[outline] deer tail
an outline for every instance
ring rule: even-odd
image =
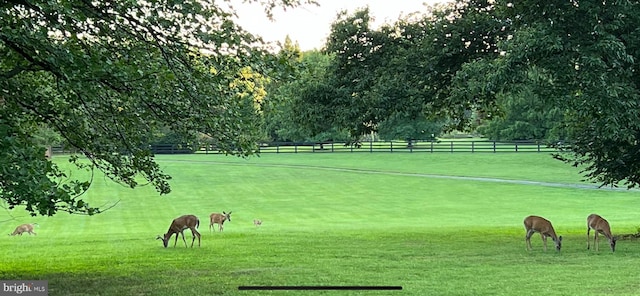
[[[196,228],[198,228],[200,223],[200,220],[198,219],[196,219]]]

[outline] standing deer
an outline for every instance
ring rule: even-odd
[[[35,231],[34,233],[33,230],[35,225],[39,225],[36,223],[31,223],[27,224],[24,224],[17,226],[13,233],[9,235],[11,235],[12,236],[19,235],[21,236],[24,232],[28,232],[30,236],[31,234],[36,235]]]
[[[553,239],[557,251],[560,251],[561,249],[562,236],[557,236],[555,231],[550,221],[544,218],[537,216],[529,216],[524,219],[524,224],[526,231],[526,235],[525,239],[527,250],[532,250],[530,239],[532,235],[536,232],[540,233],[542,239],[544,244],[544,250],[547,251],[547,237],[551,237]]]
[[[224,222],[228,220],[230,223],[231,219],[230,216],[232,212],[227,213],[223,211],[222,214],[218,213],[212,213],[210,216],[210,225],[209,227],[211,232],[215,223],[219,223],[219,231],[223,231],[223,227]]]
[[[590,214],[587,219],[587,249],[590,249],[590,230],[593,229],[594,231],[594,240],[595,250],[598,251],[599,247],[598,233],[603,234],[609,241],[612,252],[615,252],[616,238],[612,235],[608,221],[600,216],[596,214]]]
[[[196,235],[199,242],[198,246],[200,247],[201,237],[200,233],[196,229],[199,225],[199,220],[196,216],[192,215],[183,215],[173,220],[167,232],[163,237],[158,235],[156,239],[162,240],[165,248],[167,247],[171,236],[175,234],[175,238],[174,247],[176,246],[179,234],[181,234],[186,248],[187,246],[183,231],[187,228],[191,230],[193,236],[191,248],[195,241]]]

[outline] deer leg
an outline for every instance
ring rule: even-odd
[[[185,247],[187,247],[186,239],[185,238],[184,234],[184,230],[180,232],[182,236],[183,242],[185,243]]]
[[[541,237],[543,241],[544,246],[544,250],[546,253],[547,249],[547,238],[544,234],[540,233]]]
[[[191,228],[192,236],[192,243],[191,247],[192,249],[195,240],[196,234],[195,236],[194,228]]]
[[[192,246],[191,246],[192,248],[196,237],[196,235],[199,241],[199,245],[198,246],[200,247],[201,240],[201,236],[199,232],[194,228],[191,229],[193,237],[192,242]]]
[[[177,242],[179,234],[177,233],[175,233],[175,237],[176,235],[174,243],[174,247],[176,247]],[[170,240],[170,237],[169,238]]]
[[[590,228],[588,225],[587,230],[587,248],[589,251],[590,247]]]
[[[595,250],[598,251],[599,251],[599,246],[598,231],[594,231],[594,242]]]
[[[532,249],[530,239],[534,232],[535,231],[529,230],[528,229],[525,238],[526,248],[527,250],[531,250]]]

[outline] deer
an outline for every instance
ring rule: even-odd
[[[223,225],[226,220],[231,221],[230,214],[231,216],[232,211],[231,211],[227,213],[223,211],[222,214],[218,213],[212,213],[210,216],[210,225],[209,227],[211,232],[215,223],[218,223],[219,227],[219,231],[223,231]]]
[[[254,226],[258,227],[261,226],[262,222],[262,220],[258,219],[254,219],[253,222]]]
[[[29,235],[33,234],[34,236],[37,233],[33,232],[34,226],[39,225],[36,223],[27,223],[29,224],[24,224],[17,226],[13,233],[9,234],[11,236],[20,235],[21,237],[24,232],[30,233],[29,234]]]
[[[199,219],[194,215],[183,215],[173,220],[167,232],[162,236],[158,235],[156,239],[162,240],[165,248],[167,248],[171,236],[175,234],[175,238],[174,247],[176,246],[179,234],[181,234],[186,248],[187,246],[183,231],[187,229],[187,228],[191,230],[193,236],[192,243],[191,247],[193,248],[196,236],[197,236],[199,242],[198,246],[200,247],[201,239],[201,235],[196,229],[199,225]]]
[[[616,241],[617,239],[613,236],[611,232],[609,223],[607,220],[596,214],[590,214],[587,218],[587,249],[590,249],[590,230],[594,230],[594,240],[595,250],[598,251],[599,247],[598,233],[604,235],[609,241],[612,252],[615,252]]]
[[[526,230],[526,234],[525,239],[527,250],[532,250],[530,239],[533,234],[537,232],[540,233],[542,239],[544,244],[544,250],[547,251],[547,237],[551,237],[555,244],[555,249],[559,252],[561,249],[562,236],[557,236],[557,235],[550,221],[546,219],[539,216],[527,216],[524,221],[524,225]]]

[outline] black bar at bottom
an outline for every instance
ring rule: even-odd
[[[239,286],[237,290],[402,290],[402,286]]]

